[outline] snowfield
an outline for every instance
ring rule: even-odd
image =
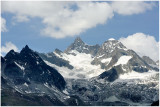
[[[101,62],[104,63],[108,63],[109,64],[112,59],[113,58],[109,58],[105,59],[102,59]]]
[[[122,64],[127,64],[128,62],[132,57],[133,56],[121,56],[115,65],[116,66],[121,64],[124,65]]]
[[[69,69],[66,67],[60,67],[45,60],[44,61],[46,64],[58,70],[58,71],[64,78],[73,79],[90,79],[90,78],[98,76],[105,71],[106,71],[105,69],[101,69],[100,65],[92,65],[91,62],[95,59],[89,54],[81,53],[77,52],[79,51],[73,50],[69,53],[71,54],[62,53],[61,55],[57,54],[56,55],[61,58],[66,60],[74,67],[73,69]],[[133,71],[123,74],[120,75],[119,79],[123,80],[128,79],[144,79],[156,74],[158,72],[154,71],[151,71],[151,70],[145,73],[140,73]],[[133,57],[131,56],[121,56],[117,62],[114,66],[120,65],[120,64],[124,65],[128,63],[128,61]],[[112,60],[111,56],[110,58],[102,59],[101,62],[104,63],[108,64]],[[123,69],[124,71],[126,70],[124,69]]]
[[[120,75],[119,79],[145,79],[150,77],[158,73],[158,72],[151,70],[150,71],[142,73],[140,73],[133,71],[128,73],[122,74]]]
[[[63,77],[68,78],[83,79],[81,78],[86,79],[88,79],[99,75],[105,71],[105,69],[101,69],[100,65],[96,66],[98,65],[92,65],[91,62],[92,62],[94,58],[91,58],[93,57],[89,54],[81,53],[77,52],[79,51],[73,50],[70,52],[72,54],[68,54],[64,53],[60,55],[62,55],[62,58],[61,56],[56,54],[57,56],[66,60],[70,62],[69,63],[74,67],[72,70],[67,68],[68,67],[61,67],[57,66],[54,64],[52,64],[47,61],[45,61],[45,63],[52,67],[56,68],[62,75]],[[112,59],[107,59],[107,61],[111,60]],[[76,55],[73,55],[74,54]]]

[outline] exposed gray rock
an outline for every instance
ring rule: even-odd
[[[143,56],[142,58],[146,63],[156,65],[156,61],[155,63],[151,58],[147,56]]]
[[[73,66],[68,63],[70,62],[66,60],[61,58],[56,55],[55,54],[55,53],[51,52],[46,54],[44,53],[38,53],[38,54],[42,59],[47,61],[58,66],[63,67],[63,66],[69,68],[69,69],[73,69]],[[58,54],[60,57],[62,52],[63,51],[61,51],[57,49],[55,51],[57,55]]]
[[[108,41],[104,42],[97,53],[97,54],[92,62],[92,64],[97,65],[99,65],[100,64],[102,69],[106,69],[107,70],[113,67],[117,62],[120,58],[122,56],[129,56],[133,57],[128,61],[128,63],[121,66],[122,68],[120,69],[124,69],[128,72],[132,71],[133,70],[137,72],[146,72],[150,70],[154,70],[158,71],[158,69],[149,65],[140,57],[132,50],[128,49],[120,42],[116,40],[106,40]],[[109,59],[107,58],[111,58],[111,61],[109,62],[103,63],[102,60],[105,59]]]
[[[98,51],[100,46],[98,44],[96,45],[91,46],[86,44],[82,41],[80,37],[77,37],[74,42],[74,43],[71,44],[64,52],[68,54],[73,50],[75,50],[81,53],[92,54],[90,55],[95,56],[96,55]]]

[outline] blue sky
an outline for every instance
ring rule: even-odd
[[[49,33],[43,34],[42,33],[43,29],[44,29],[49,26],[54,27],[54,23],[53,21],[53,25],[49,25],[48,21],[47,23],[43,22],[45,20],[46,17],[44,19],[40,16],[33,16],[33,15],[29,13],[28,16],[25,12],[25,9],[20,10],[23,6],[21,8],[18,3],[17,5],[16,2],[11,9],[12,10],[6,9],[7,3],[2,3],[2,16],[6,21],[6,26],[7,32],[1,32],[2,37],[1,38],[1,42],[2,46],[4,46],[6,42],[12,42],[20,51],[25,45],[29,45],[29,47],[36,51],[41,52],[50,52],[54,51],[55,47],[63,51],[64,50],[72,43],[77,36],[80,36],[85,43],[92,45],[97,44],[101,44],[105,41],[110,38],[114,38],[118,40],[123,37],[127,38],[129,36],[127,35],[132,35],[140,32],[154,37],[157,43],[159,40],[159,11],[158,2],[153,2],[155,4],[150,8],[148,8],[149,6],[152,2],[146,2],[144,3],[150,4],[143,7],[138,10],[135,9],[135,12],[131,11],[130,13],[125,12],[125,10],[121,9],[121,7],[116,7],[112,12],[108,13],[108,16],[99,16],[104,14],[98,14],[98,10],[93,15],[91,14],[89,18],[97,17],[105,17],[103,18],[98,18],[94,19],[95,25],[89,24],[91,25],[86,25],[89,27],[78,29],[74,29],[78,31],[78,35],[74,32],[69,33],[73,36],[66,36],[68,32],[62,32],[64,33],[62,38],[58,38],[53,36],[51,33],[52,33],[52,28]],[[22,17],[26,15],[27,18],[22,18],[25,20],[21,20],[18,16],[20,13]],[[76,6],[76,10],[73,4],[72,6],[69,5],[72,10],[77,11],[77,7]],[[15,6],[19,6],[19,14],[17,10],[13,11]],[[106,6],[107,7],[104,6],[103,10],[106,9],[107,11],[111,8]],[[78,3],[79,8],[83,8],[80,3],[79,5]],[[114,6],[112,4],[112,7],[116,6],[116,2]],[[89,20],[87,16],[86,21],[88,21]],[[54,34],[58,34],[57,30]],[[127,6],[132,6],[131,3]],[[135,6],[139,6],[137,3],[136,5],[132,5]],[[116,11],[116,8],[120,9]],[[79,12],[83,14],[83,11]],[[69,19],[67,20],[66,18],[66,21],[70,21]],[[94,5],[98,7],[99,9],[98,5]],[[56,25],[59,27],[61,25]],[[88,10],[91,8],[87,8]],[[77,18],[77,22],[78,24],[78,20]],[[97,22],[96,24],[95,19]],[[118,4],[121,5],[121,3]],[[92,6],[91,9],[92,11]],[[125,7],[128,8],[130,7]],[[136,8],[138,7],[133,7]],[[52,13],[55,14],[57,13]],[[105,18],[108,17],[110,18]]]

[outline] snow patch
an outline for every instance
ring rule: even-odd
[[[40,64],[38,63],[40,62],[36,61],[37,64]]]
[[[145,79],[154,75],[158,72],[151,70],[150,71],[142,73],[137,73],[139,72],[132,71],[128,73],[122,74],[119,76],[119,79]]]
[[[30,91],[25,91],[25,93],[33,93]]]
[[[121,101],[115,96],[110,96],[109,98],[105,99],[105,101],[110,102]]]
[[[17,62],[14,63],[22,70],[26,69],[25,68],[17,63]]]
[[[45,87],[50,88],[47,82],[43,84],[45,85],[43,86],[47,86]]]
[[[24,86],[28,87],[28,84],[26,82],[22,85],[26,85]]]
[[[82,48],[88,50],[88,48],[84,47]]]
[[[133,56],[121,56],[115,65],[116,66],[121,64],[124,65],[122,64],[127,64],[128,62],[132,57]]]
[[[78,101],[79,100],[75,99],[77,105],[78,105]]]
[[[112,57],[110,58],[100,60],[102,61],[100,62],[104,63],[108,62],[109,63],[111,61]]]
[[[55,52],[52,52],[58,57],[62,57],[60,55]]]
[[[66,89],[62,91],[64,92],[63,93],[67,94],[68,96],[69,94]]]
[[[104,56],[105,54],[101,55],[96,58],[100,58]]]

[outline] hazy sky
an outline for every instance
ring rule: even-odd
[[[49,2],[13,2],[2,2],[2,9],[1,20],[2,30],[1,34],[2,54],[4,54],[11,49],[18,51],[22,49],[26,44],[31,48],[36,51],[43,52],[50,52],[57,48],[63,51],[72,43],[77,36],[80,36],[85,43],[92,45],[97,44],[101,44],[105,41],[110,38],[114,38],[121,41],[123,43],[129,48],[133,49],[141,55],[146,55],[151,57],[152,59],[157,60],[158,58],[158,52],[159,30],[159,9],[158,2],[57,2],[53,1]],[[147,48],[152,48],[149,52]]]

